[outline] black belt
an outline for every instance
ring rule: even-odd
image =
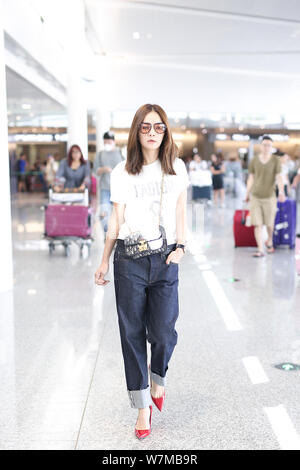
[[[116,239],[116,247],[118,247],[118,249],[125,250],[125,246],[124,241],[123,239]],[[172,251],[176,248],[176,243],[171,244],[167,245],[167,248],[164,254],[168,253]]]

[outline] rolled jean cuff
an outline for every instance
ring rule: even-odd
[[[166,377],[162,377],[155,373],[150,370],[150,376],[151,380],[157,384],[157,385],[164,386],[166,385]]]
[[[134,390],[132,391],[128,390],[128,393],[132,408],[145,408],[151,405],[153,403],[152,402],[149,385],[146,389],[138,390]]]

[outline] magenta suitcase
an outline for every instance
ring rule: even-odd
[[[70,205],[59,204],[55,205],[48,205],[45,210],[45,235],[50,237],[69,236],[75,236],[85,238],[91,236],[91,225],[92,209],[93,208],[79,205]]]
[[[97,193],[97,179],[93,174],[91,177],[91,194],[96,195]]]
[[[295,250],[296,268],[298,275],[300,275],[300,234],[297,234],[296,237]]]

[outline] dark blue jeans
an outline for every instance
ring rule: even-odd
[[[147,339],[151,346],[151,353],[150,376],[151,380],[159,385],[165,386],[168,364],[177,341],[177,333],[175,329],[175,323],[179,315],[178,300],[178,263],[165,264],[169,253],[176,248],[176,244],[168,245],[167,251],[163,254],[155,254],[135,259],[127,258],[124,251],[124,241],[117,238],[117,243],[114,255],[114,280],[118,318],[128,394],[132,408],[145,408],[152,403],[148,378],[147,355]]]

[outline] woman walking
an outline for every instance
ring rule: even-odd
[[[177,339],[175,324],[178,317],[178,265],[184,254],[186,231],[186,189],[189,183],[188,176],[184,162],[177,156],[177,147],[174,143],[165,111],[158,105],[145,104],[138,109],[134,117],[129,134],[127,152],[127,160],[119,163],[111,172],[111,200],[114,204],[101,263],[95,274],[95,282],[99,285],[105,285],[110,281],[103,279],[109,270],[109,258],[116,242],[116,247],[114,255],[114,284],[119,325],[127,388],[131,406],[138,409],[138,417],[135,427],[135,435],[140,439],[149,435],[151,431],[152,402],[161,412],[165,398],[166,373]],[[148,379],[147,350],[147,340],[151,344],[150,385]]]
[[[221,207],[223,208],[225,207],[224,198],[225,200],[224,182],[225,166],[224,168],[223,159],[224,161],[222,154],[218,153],[217,155],[213,154],[212,153],[211,158],[212,164],[210,168],[212,173],[212,177],[214,196],[214,202],[217,207],[218,203],[218,199],[220,196]]]

